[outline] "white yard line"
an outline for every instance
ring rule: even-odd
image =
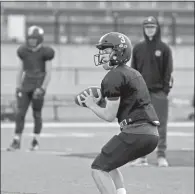
[[[45,138],[58,138],[71,137],[76,138],[74,137],[79,138],[90,138],[97,137],[103,135],[101,136],[105,136],[104,132],[103,134],[99,133],[94,133],[78,132],[65,132],[61,133],[55,132],[57,133],[53,132],[55,133],[41,133],[40,137]],[[178,132],[172,131],[174,132],[168,132],[167,135],[171,137],[194,137],[194,133],[188,132],[180,132],[176,131]],[[25,136],[30,137],[34,135],[31,133],[24,133]]]
[[[101,122],[96,123],[92,122],[82,123],[74,123],[70,122],[64,123],[66,122],[61,123],[49,122],[45,122],[43,125],[44,128],[55,128],[53,129],[60,128],[88,128],[92,127],[97,128],[110,128],[117,127],[118,129],[119,125],[116,123],[99,123]],[[70,131],[64,132],[60,132],[60,133],[56,131],[57,132],[47,133],[43,133],[41,134],[41,138],[66,138],[64,137],[73,138],[94,138],[101,135],[100,133],[96,133],[90,132],[91,133],[81,132],[68,132]],[[166,134],[170,137],[183,138],[187,138],[191,137],[194,138],[194,134],[193,132],[189,132],[171,131]],[[180,128],[183,127],[194,127],[194,123],[192,122],[170,122],[169,124],[168,122],[168,127]],[[55,155],[73,153],[70,151],[61,152],[48,150],[49,151],[38,150],[40,151],[35,152],[36,154],[47,155]],[[14,123],[1,123],[1,128],[4,129],[8,129],[16,127]],[[33,127],[33,123],[26,123],[25,128],[31,128]],[[194,149],[192,148],[185,147],[183,148],[178,149],[180,150],[184,150],[189,151]],[[32,133],[24,133],[24,136],[28,137],[32,137]],[[6,151],[6,148],[1,148],[1,151]],[[27,150],[20,150],[25,152],[30,152]]]
[[[43,125],[44,128],[78,128],[86,128],[93,127],[100,128],[105,127],[103,128],[119,127],[118,123],[111,123],[93,122],[82,122],[78,123],[70,122],[44,122]],[[184,127],[194,127],[194,122],[169,122],[168,125],[168,127],[179,127],[177,128]],[[5,129],[6,128],[14,128],[15,124],[13,123],[1,123],[1,128]],[[26,123],[25,126],[25,128],[31,128],[33,127],[33,123]]]

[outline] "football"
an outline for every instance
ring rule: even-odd
[[[81,97],[81,94],[85,95],[84,92],[86,91],[89,95],[89,91],[91,88],[93,95],[93,96],[97,98],[99,96],[98,93],[98,89],[101,93],[101,91],[100,87],[95,86],[91,87],[90,87],[84,90],[75,96],[75,103],[80,106],[85,107],[86,107],[85,103],[81,101],[85,100]],[[105,101],[102,97],[101,99],[98,103],[98,105],[102,107],[105,106]]]

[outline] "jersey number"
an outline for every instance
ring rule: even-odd
[[[124,36],[120,35],[119,36],[120,40],[121,38],[121,43],[125,43],[125,39]]]

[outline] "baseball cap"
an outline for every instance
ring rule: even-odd
[[[158,22],[157,21],[153,16],[151,16],[147,17],[143,22],[143,25],[146,26],[152,26],[157,27],[158,26]]]

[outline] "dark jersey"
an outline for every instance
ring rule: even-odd
[[[101,91],[104,98],[106,97],[108,98],[119,97],[121,98],[119,107],[117,115],[117,117],[119,124],[122,120],[126,119],[133,121],[131,122],[143,121],[141,120],[150,122],[154,121],[158,121],[158,118],[154,109],[151,103],[149,92],[147,88],[146,84],[143,78],[139,72],[134,69],[129,67],[125,65],[121,66],[119,66],[112,70],[108,72],[102,81],[101,86]]]
[[[44,80],[45,74],[45,69],[46,61],[51,60],[54,58],[54,50],[50,47],[46,46],[42,46],[39,50],[35,51],[35,52],[29,49],[26,45],[23,45],[18,48],[17,53],[18,57],[22,60],[23,64],[24,75],[23,79],[22,86],[25,91],[31,91],[38,87],[42,87],[41,86]]]

